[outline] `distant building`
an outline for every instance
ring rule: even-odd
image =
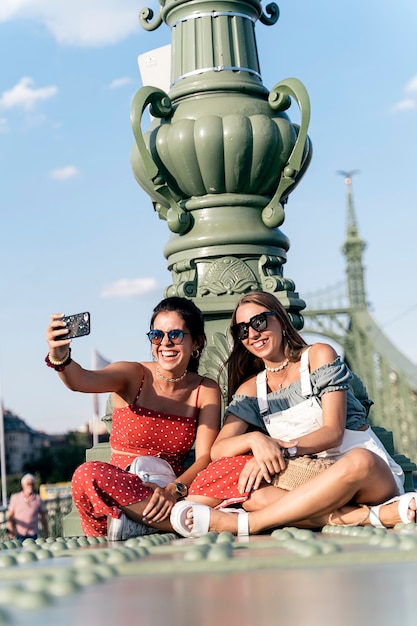
[[[42,449],[51,444],[51,437],[42,432],[35,430],[27,425],[24,420],[4,408],[4,429],[5,443],[6,475],[19,474],[23,472],[25,464],[38,459],[41,455]]]

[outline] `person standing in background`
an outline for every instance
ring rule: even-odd
[[[37,539],[38,531],[39,517],[41,520],[45,539],[49,535],[48,526],[44,504],[39,494],[35,493],[35,477],[31,474],[26,474],[21,478],[22,491],[16,493],[11,496],[8,513],[8,530],[10,539],[15,538],[22,541],[27,538]]]

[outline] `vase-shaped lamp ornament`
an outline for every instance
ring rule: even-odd
[[[160,10],[155,18],[151,9],[143,9],[139,17],[143,27],[150,32],[164,23],[171,29],[171,86],[167,93],[154,86],[145,86],[138,91],[132,102],[131,119],[135,139],[131,159],[135,179],[149,195],[157,213],[168,225],[170,236],[164,250],[173,283],[165,289],[165,296],[177,295],[191,298],[204,314],[207,343],[200,360],[199,372],[220,382],[225,404],[227,395],[227,374],[224,365],[230,352],[230,317],[240,296],[251,291],[261,290],[275,294],[286,308],[294,326],[302,329],[305,304],[296,291],[294,282],[283,274],[290,240],[279,228],[285,220],[284,207],[290,194],[301,179],[311,159],[312,148],[307,133],[310,115],[309,98],[304,86],[294,78],[280,80],[269,92],[262,83],[255,34],[256,22],[272,27],[278,20],[279,12],[276,3],[268,4],[263,12],[260,0],[160,0]],[[300,124],[293,124],[287,112],[294,102],[298,108]],[[149,128],[144,130],[143,114],[149,107],[152,118]]]
[[[208,317],[212,315],[224,325],[241,294],[258,289],[275,293],[287,309],[296,327],[301,329],[303,322],[300,312],[306,304],[296,294],[293,281],[282,276],[290,241],[279,228],[285,220],[284,207],[289,195],[303,176],[311,159],[312,148],[307,134],[310,116],[309,96],[301,82],[293,78],[279,81],[269,92],[262,83],[255,36],[255,25],[258,20],[268,26],[276,23],[279,13],[276,3],[268,5],[264,14],[259,0],[169,0],[161,3],[160,14],[155,18],[148,8],[141,15],[142,26],[151,31],[164,22],[170,27],[172,35],[171,86],[168,94],[155,87],[142,87],[134,97],[131,110],[132,127],[136,141],[132,150],[132,166],[136,180],[150,196],[159,217],[167,222],[171,235],[164,250],[174,282],[165,291],[166,295],[190,296]],[[295,125],[286,113],[293,103],[298,107],[300,123]],[[144,112],[149,106],[153,118],[146,133],[142,129]]]

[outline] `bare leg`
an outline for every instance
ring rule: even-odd
[[[305,520],[314,519],[323,525],[327,522],[329,514],[344,505],[351,502],[367,504],[377,504],[385,501],[398,493],[394,479],[388,466],[380,457],[364,449],[356,449],[346,455],[320,475],[290,492],[276,504],[252,513],[249,520],[250,527],[252,532],[258,532],[270,527],[293,524]],[[359,508],[355,512],[357,524],[364,519],[363,509]]]
[[[136,522],[149,526],[158,530],[162,532],[174,532],[169,520],[169,517],[163,521],[157,522],[149,522],[143,518],[143,513],[150,499],[147,499],[133,504],[121,507],[126,515],[128,517]]]
[[[249,511],[249,527],[252,535],[271,528],[287,525],[306,527],[319,527],[326,524],[330,513],[352,502],[374,505],[385,501],[398,494],[398,489],[388,465],[378,456],[364,449],[354,449],[320,475],[290,492],[276,491],[274,501],[257,510],[253,510],[253,503],[261,491],[253,493],[243,508]],[[236,532],[237,523],[233,515],[227,515],[217,511],[212,511],[210,528],[214,530]],[[345,511],[352,518],[350,523],[361,523],[364,517],[363,508],[352,508]],[[274,498],[269,487],[268,492],[262,488],[261,498]],[[387,510],[384,514],[385,518],[389,518],[392,514]],[[397,520],[390,523],[390,519],[384,519],[390,525],[394,525]]]

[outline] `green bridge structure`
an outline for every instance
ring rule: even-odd
[[[364,274],[363,254],[366,245],[360,236],[355,212],[352,188],[352,172],[342,172],[345,176],[345,181],[347,192],[347,227],[346,238],[342,248],[346,261],[346,280],[340,284],[344,304],[335,306],[307,306],[303,312],[304,320],[304,332],[321,335],[334,341],[342,347],[345,360],[349,366],[362,380],[370,397],[374,403],[370,410],[370,422],[375,427],[381,427],[393,433],[396,451],[413,460],[417,458],[417,366],[405,357],[384,334],[368,311]],[[329,300],[329,289],[312,298],[317,303]]]

